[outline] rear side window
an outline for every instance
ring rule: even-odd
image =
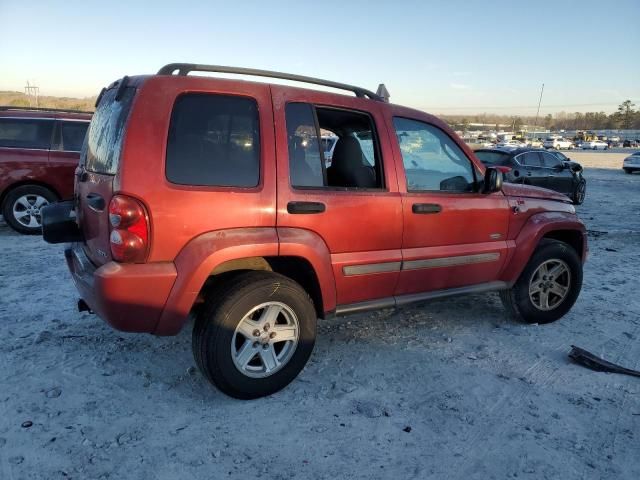
[[[58,150],[76,152],[81,150],[89,124],[89,122],[75,122],[63,121],[59,123],[59,133],[57,134],[58,138],[56,142]]]
[[[101,174],[115,175],[117,173],[128,114],[135,95],[135,87],[126,87],[119,100],[115,99],[117,88],[106,90],[92,118],[86,138],[86,146],[81,155],[80,163],[85,165],[86,170]]]
[[[166,178],[173,183],[185,185],[242,187],[254,187],[258,185],[260,173],[260,145],[258,109],[256,101],[250,98],[209,94],[186,94],[179,97],[174,106],[170,123],[166,157]]]
[[[53,120],[22,119],[0,118],[0,147],[26,148],[39,149],[49,149],[53,130]]]

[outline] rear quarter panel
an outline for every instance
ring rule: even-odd
[[[151,233],[151,246],[149,261],[173,261],[184,246],[195,237],[210,231],[248,227],[276,227],[276,196],[275,149],[271,97],[268,85],[200,77],[154,76],[142,83],[130,115],[120,163],[120,170],[114,181],[113,191],[139,198],[146,206],[149,214]],[[165,171],[166,147],[170,120],[174,102],[183,93],[200,93],[242,96],[255,99],[258,105],[261,143],[260,184],[254,188],[216,187],[171,184],[166,178]]]

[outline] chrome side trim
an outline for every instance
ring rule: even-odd
[[[480,263],[497,261],[500,257],[500,253],[495,252],[493,253],[488,253],[437,258],[420,260],[404,261],[402,265],[402,270],[411,270],[454,266]]]
[[[398,261],[396,262],[391,262],[368,264],[345,266],[343,268],[343,274],[346,276],[369,274],[387,272],[401,271],[402,262]]]
[[[508,282],[498,281],[448,289],[438,290],[414,294],[410,294],[393,297],[388,297],[380,299],[337,306],[335,311],[335,315],[342,315],[386,308],[401,307],[412,303],[452,296],[464,294],[473,294],[504,290],[510,288]]]

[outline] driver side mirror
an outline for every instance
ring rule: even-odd
[[[495,168],[487,167],[485,172],[483,189],[483,193],[492,193],[500,191],[502,189],[503,179],[503,175],[500,171]]]

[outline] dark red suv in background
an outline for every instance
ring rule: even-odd
[[[0,107],[0,209],[7,224],[20,233],[37,234],[41,233],[41,208],[51,202],[73,197],[73,189],[74,171],[78,164],[80,152],[92,113],[81,112],[9,107]]]

